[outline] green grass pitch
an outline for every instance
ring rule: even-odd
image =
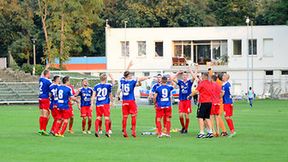
[[[38,112],[37,105],[4,106],[0,106],[0,161],[87,161],[150,161],[167,161],[216,161],[227,162],[244,161],[248,162],[255,161],[267,161],[271,162],[280,161],[288,161],[288,142],[287,138],[288,132],[288,101],[279,101],[266,100],[254,102],[255,107],[251,110],[246,102],[241,102],[235,103],[234,114],[234,120],[237,133],[237,137],[229,138],[224,137],[208,139],[196,139],[195,137],[198,132],[197,122],[195,117],[196,107],[193,107],[193,112],[191,116],[190,132],[186,135],[182,135],[178,133],[172,133],[172,138],[166,138],[158,139],[154,136],[141,136],[140,132],[154,127],[154,119],[155,113],[151,106],[139,106],[139,110],[137,124],[138,137],[135,139],[130,136],[127,140],[121,136],[121,108],[111,109],[113,135],[112,133],[112,138],[107,138],[102,135],[99,139],[92,135],[81,135],[81,120],[79,116],[79,111],[75,108],[75,121],[74,128],[75,134],[72,135],[67,133],[64,138],[49,137],[41,136],[35,133],[38,129]],[[177,111],[177,107],[174,106],[172,124],[172,128],[179,128],[179,124]],[[49,129],[52,123],[50,119],[48,127]],[[92,127],[94,130],[94,123]]]

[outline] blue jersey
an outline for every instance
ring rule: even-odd
[[[109,104],[110,104],[110,95],[112,91],[112,84],[108,83],[100,83],[96,85],[93,90],[96,92],[96,106],[100,105]]]
[[[137,80],[134,79],[130,80],[126,80],[122,78],[120,81],[120,88],[122,92],[122,99],[123,101],[128,100],[135,100],[134,92],[134,88],[136,87]]]
[[[162,108],[167,108],[171,106],[171,92],[173,89],[173,87],[169,85],[162,85],[157,88],[155,93],[157,93],[156,101],[157,107]]]
[[[192,88],[193,82],[192,80],[188,80],[185,82],[182,80],[178,80],[178,83],[177,83],[179,87],[179,100],[187,100],[187,98],[192,92]]]
[[[57,93],[58,89],[58,85],[53,83],[49,86],[49,91],[51,95],[50,98],[50,109],[52,109],[54,105],[57,105],[58,101]]]
[[[223,99],[223,104],[233,104],[232,96],[230,91],[231,89],[231,84],[229,82],[225,82],[222,86],[222,91],[224,92]]]
[[[93,91],[92,88],[88,87],[84,88],[86,87],[83,87],[79,89],[79,93],[78,96],[80,96],[81,100],[81,107],[86,106],[91,106],[91,99]]]
[[[151,89],[151,92],[154,93],[155,93],[157,88],[162,85],[160,83],[157,83],[153,84],[153,85]]]
[[[39,80],[39,92],[40,90],[39,94],[39,98],[44,99],[49,98],[49,87],[52,83],[50,80],[44,77],[40,77]]]
[[[63,109],[68,110],[69,108],[69,100],[72,95],[73,97],[72,91],[73,90],[69,87],[65,85],[62,85],[58,86],[57,97],[58,95],[58,107],[59,109]]]

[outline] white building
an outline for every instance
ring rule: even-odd
[[[114,28],[106,27],[106,46],[107,70],[123,69],[128,64],[129,60],[133,60],[134,65],[132,69],[146,75],[152,75],[151,73],[162,70],[167,71],[174,71],[178,69],[185,69],[184,64],[192,65],[196,63],[200,64],[200,68],[203,72],[207,70],[207,63],[213,65],[214,71],[228,72],[231,76],[231,81],[233,84],[233,93],[237,95],[243,94],[247,89],[247,85],[252,86],[257,94],[260,95],[270,92],[271,93],[284,93],[288,91],[288,61],[288,26],[257,26],[249,27],[245,26],[229,27],[198,27],[176,28]],[[184,57],[187,63],[183,63],[183,59]],[[127,42],[125,49],[125,41]]]

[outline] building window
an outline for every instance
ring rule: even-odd
[[[163,42],[155,42],[155,57],[163,57]]]
[[[125,46],[125,41],[121,41],[121,56],[125,56],[129,57],[129,41],[126,41],[126,45]],[[126,52],[126,56],[125,54]]]
[[[188,60],[191,60],[191,41],[175,41],[173,42],[174,46],[174,56],[177,57],[183,57]]]
[[[143,75],[146,76],[150,76],[150,72],[143,72]]]
[[[267,74],[265,75],[273,75],[273,70],[268,70],[264,72]]]
[[[138,56],[146,56],[146,41],[138,41]]]
[[[248,42],[249,46],[248,44],[249,48],[249,56],[250,54],[251,56],[253,51],[253,55],[258,55],[257,54],[257,39],[252,39],[254,40],[250,39],[249,40],[249,44]]]
[[[242,41],[240,40],[233,40],[233,55],[242,55]]]
[[[263,39],[263,56],[266,57],[272,57],[273,55],[273,39]]]
[[[288,75],[288,70],[282,70],[281,73],[281,75]]]
[[[216,40],[215,41],[211,41],[212,47],[212,60],[220,60],[224,57],[227,56],[227,41],[225,40],[226,41],[218,40],[220,41]]]

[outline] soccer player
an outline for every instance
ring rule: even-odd
[[[254,94],[255,96],[253,89],[252,91],[252,87],[249,87],[249,89],[247,93],[247,95],[249,102],[250,107],[252,108],[253,104]]]
[[[170,134],[171,123],[170,119],[172,114],[171,101],[171,92],[173,89],[173,87],[169,85],[167,85],[167,77],[163,76],[162,79],[162,84],[156,89],[154,97],[154,103],[156,103],[156,116],[157,120],[156,124],[158,136],[156,137],[161,138],[163,134],[162,133],[161,119],[164,117],[167,119],[162,119],[166,121],[166,125],[163,126],[167,129],[166,130],[165,136],[170,137],[171,137]]]
[[[225,116],[226,121],[228,126],[230,130],[230,136],[228,137],[232,137],[237,134],[236,133],[234,127],[233,121],[231,117],[232,117],[233,113],[233,103],[232,96],[230,91],[231,87],[231,85],[229,81],[230,75],[225,73],[222,79],[224,83],[223,84],[222,89],[223,101]]]
[[[81,112],[82,122],[82,133],[85,134],[91,134],[92,117],[91,100],[92,95],[93,91],[93,89],[88,86],[88,81],[85,77],[82,81],[82,87],[78,89],[78,90],[74,96],[80,96],[80,101],[81,99],[80,105],[79,103],[78,107]],[[86,121],[88,118],[88,125],[87,132],[85,131],[86,125]]]
[[[53,77],[52,83],[49,88],[50,94],[50,108],[52,116],[54,120],[50,131],[50,134],[55,135],[55,128],[57,121],[59,118],[59,111],[57,103],[58,105],[58,99],[57,95],[58,87],[60,83],[60,76],[57,76],[57,75]]]
[[[44,71],[42,73],[40,78],[39,79],[39,105],[40,113],[39,122],[40,128],[38,132],[41,135],[49,135],[46,131],[46,129],[48,122],[50,112],[49,111],[50,106],[49,91],[49,86],[53,83],[49,80],[50,76],[50,71],[48,70],[49,66],[49,64],[47,64]]]
[[[220,108],[221,90],[221,86],[220,86],[216,83],[217,77],[216,75],[212,75],[211,80],[212,78],[212,104],[210,116],[211,120],[212,130],[214,133],[215,137],[218,137],[220,135],[219,124],[219,118]],[[214,128],[214,121],[216,121],[216,131]]]
[[[179,101],[180,99],[179,106],[179,118],[182,128],[180,132],[183,134],[184,134],[188,133],[189,121],[190,121],[189,116],[190,113],[192,112],[191,97],[189,96],[191,93],[193,82],[193,77],[192,79],[188,79],[189,77],[188,73],[185,71],[178,71],[175,76],[174,76],[170,79],[173,80],[179,87]],[[182,75],[183,80],[177,79],[176,78],[180,75]],[[192,75],[194,75],[194,73],[189,69]],[[184,123],[184,119],[185,117],[185,121]]]
[[[99,129],[101,123],[99,122],[102,121],[102,116],[104,116],[105,122],[105,127],[106,129],[105,134],[108,138],[111,136],[109,132],[110,128],[111,130],[110,113],[110,105],[114,104],[113,103],[112,87],[114,83],[114,80],[111,74],[109,75],[112,81],[112,84],[107,82],[107,74],[104,73],[100,75],[100,83],[95,85],[95,86],[93,89],[93,91],[91,103],[91,109],[93,106],[93,104],[96,96],[96,117],[97,115],[95,122],[95,136],[100,138]]]
[[[197,111],[197,115],[200,131],[198,135],[197,134],[197,138],[205,138],[204,129],[204,121],[208,122],[207,123],[208,128],[208,132],[206,136],[206,138],[212,138],[213,136],[213,134],[212,127],[210,119],[210,115],[212,103],[212,93],[211,88],[212,90],[212,84],[208,79],[208,73],[203,73],[202,76],[202,82],[201,80],[198,86],[194,92],[192,92],[192,96],[196,95],[196,93],[199,93],[199,106]]]
[[[137,106],[135,101],[134,90],[137,84],[137,82],[141,82],[149,78],[150,77],[143,77],[135,79],[132,79],[132,75],[129,71],[125,71],[124,73],[124,77],[120,80],[120,88],[122,92],[122,116],[123,114],[122,123],[122,127],[123,135],[126,139],[128,137],[127,130],[126,131],[127,124],[127,120],[129,115],[131,115],[132,135],[135,139],[136,135],[136,124],[137,110]]]
[[[55,127],[56,128],[55,131],[56,132],[55,136],[58,137],[64,137],[65,132],[67,127],[69,118],[71,117],[71,113],[69,109],[69,103],[71,99],[76,101],[78,99],[72,95],[72,90],[69,86],[70,84],[70,80],[68,76],[65,76],[62,80],[62,85],[58,86],[57,97],[58,95],[58,103],[59,113],[61,117],[62,118],[58,119]]]

